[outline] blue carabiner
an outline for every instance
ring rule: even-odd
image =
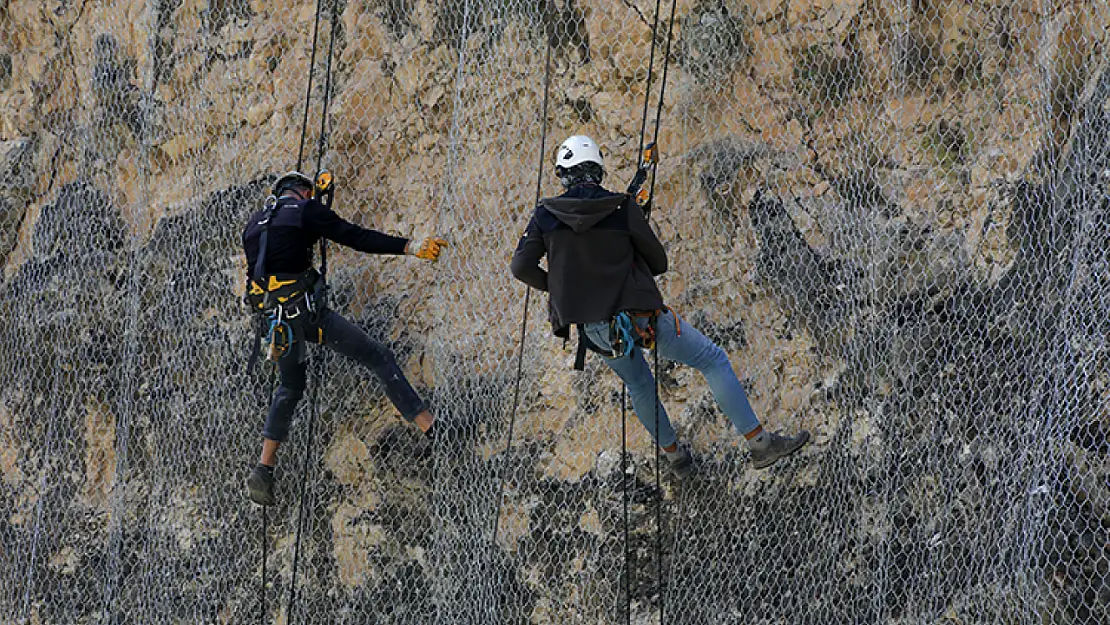
[[[615,316],[614,320],[614,324],[617,334],[621,356],[630,356],[635,342],[633,331],[633,323],[631,318],[627,313],[622,311]]]

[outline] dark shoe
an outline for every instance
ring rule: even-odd
[[[276,505],[276,501],[273,491],[274,485],[273,468],[259,464],[252,471],[247,480],[247,486],[249,498],[254,502],[260,505],[267,506],[272,506]]]
[[[776,433],[769,434],[771,439],[767,447],[761,450],[752,450],[751,455],[754,469],[760,469],[767,468],[780,459],[790,455],[806,444],[810,439],[809,431],[803,430],[793,437],[786,437]]]
[[[693,459],[687,450],[679,445],[677,451],[672,453],[664,452],[664,456],[669,464],[672,470],[679,479],[684,479],[694,472],[695,466]]]

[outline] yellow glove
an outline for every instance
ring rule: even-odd
[[[437,261],[442,249],[448,245],[447,241],[443,239],[434,237],[430,237],[423,240],[419,247],[413,251],[413,247],[414,241],[410,241],[406,247],[406,253],[421,259],[433,261]]]

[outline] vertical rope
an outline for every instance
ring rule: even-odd
[[[661,79],[654,131],[654,136],[656,140],[658,139],[666,85],[667,81],[674,22],[677,0],[672,0],[672,4],[669,18],[669,22],[664,55],[663,74]],[[649,185],[649,197],[654,197],[654,192],[656,177],[656,168],[652,168],[651,179]],[[643,136],[641,136],[641,154],[643,149]],[[654,45],[654,35],[653,37],[653,47]]]
[[[655,487],[656,493],[655,504],[655,520],[656,524],[655,545],[657,570],[656,580],[659,599],[659,623],[662,625],[664,616],[664,601],[665,595],[663,587],[662,532],[662,509],[663,495],[661,487],[660,466],[661,447],[656,440],[655,449]],[[655,415],[655,427],[656,437],[658,436],[660,419],[659,409],[660,401],[659,392],[660,388],[658,375],[659,367],[658,325],[657,317],[653,317],[651,321],[656,340],[653,350],[654,368],[653,372],[655,401],[654,409]]]
[[[500,514],[505,501],[504,483],[505,475],[511,455],[511,447],[517,411],[519,406],[521,382],[523,369],[523,357],[526,338],[527,323],[532,289],[529,285],[526,290],[520,330],[520,348],[518,355],[511,413],[507,432],[504,458],[500,468],[498,480],[498,500],[494,513],[492,543],[495,547],[499,528]],[[548,36],[545,58],[544,89],[541,126],[541,139],[538,162],[538,170],[534,205],[538,205],[541,197],[548,125],[548,113],[550,96],[552,43]],[[544,15],[546,18],[546,4],[544,4]]]
[[[260,589],[259,612],[259,621],[260,625],[265,625],[267,615],[266,590],[267,579],[268,545],[268,515],[267,506],[260,506],[262,516],[261,527],[262,531],[261,538],[261,572]],[[275,388],[277,379],[275,368],[271,368],[269,379],[269,391],[266,398],[272,398]],[[265,398],[263,401],[265,405]]]
[[[434,532],[429,541],[429,565],[432,572],[428,600],[434,616],[429,614],[428,621],[437,622],[449,621],[459,616],[452,612],[450,597],[454,596],[460,581],[451,572],[449,564],[453,562],[454,533],[443,531],[443,526],[454,519],[456,493],[450,479],[438,479],[445,441],[434,437],[430,442],[431,463],[430,470],[431,489],[429,505],[431,517],[437,521],[440,531]],[[434,217],[435,230],[441,232],[455,230],[454,211],[446,207],[458,207],[460,192],[454,182],[460,168],[462,135],[466,107],[463,94],[467,76],[468,48],[475,0],[456,0],[455,6],[462,5],[462,23],[455,42],[456,55],[455,80],[451,111],[451,121],[447,134],[447,150],[438,205]],[[433,360],[438,363],[449,359],[448,350],[442,347],[444,342],[436,332],[429,340]],[[432,290],[437,301],[443,304],[444,280],[451,284],[452,276],[444,277],[445,270],[434,271]],[[445,367],[435,366],[433,381],[435,388],[449,387],[451,382],[443,380]],[[444,393],[434,393],[429,408],[434,414],[439,414],[438,406],[445,406]],[[448,301],[442,309],[450,309],[453,303]],[[453,256],[449,254],[447,258],[448,264]],[[446,217],[449,225],[443,226]]]
[[[301,471],[302,478],[299,498],[297,526],[295,531],[294,550],[292,564],[292,570],[287,608],[287,625],[292,625],[294,621],[296,603],[297,581],[302,534],[305,523],[305,503],[308,481],[307,476],[310,453],[313,443],[315,416],[315,410],[310,408],[304,452],[302,456]],[[319,384],[312,384],[310,407],[315,408]]]
[[[663,530],[662,515],[663,493],[661,487],[661,451],[657,440],[660,422],[659,407],[659,384],[658,377],[659,361],[657,341],[653,349],[654,369],[654,431],[656,435],[655,448],[655,489],[656,493],[655,510],[656,536],[655,534],[656,579],[659,596],[659,623],[663,624],[665,611],[665,594],[663,584],[662,534]],[[649,55],[649,64],[640,134],[638,158],[642,158],[645,142],[653,72],[661,4],[661,0],[657,0],[652,28],[652,42]],[[657,102],[656,115],[653,137],[658,139],[669,66],[671,44],[677,0],[672,0],[664,51],[663,72],[660,83],[660,94]],[[656,167],[653,167],[650,174],[649,197],[654,197]],[[631,597],[628,593],[628,612],[630,612]],[[657,319],[653,318],[651,322],[658,329]],[[624,408],[622,400],[622,423]],[[627,525],[626,527],[626,550],[627,548]]]
[[[259,621],[260,625],[265,625],[267,613],[266,594],[267,567],[268,553],[268,519],[267,506],[259,506],[262,510],[261,531],[261,577],[260,590],[259,613]]]
[[[328,142],[328,133],[327,128],[328,114],[332,85],[332,64],[338,24],[338,0],[332,0],[330,39],[325,69],[325,79],[323,103],[317,149],[316,173],[319,174],[321,169]]]
[[[306,138],[311,98],[314,79],[315,65],[315,61],[318,43],[319,26],[322,6],[322,0],[317,0],[313,32],[312,46],[310,55],[308,79],[308,84],[306,92],[301,134],[297,159],[296,170],[299,172],[303,164],[303,155]]]
[[[623,515],[624,549],[623,578],[625,593],[625,625],[631,625],[631,591],[630,548],[629,491],[627,465],[628,458],[627,451],[627,387],[622,384],[621,403],[621,475],[623,491]]]
[[[109,490],[113,494],[108,527],[109,539],[107,577],[105,584],[105,616],[108,623],[118,623],[125,618],[116,604],[131,572],[122,560],[131,555],[125,548],[126,536],[138,528],[125,528],[125,519],[128,506],[125,484],[130,470],[131,431],[136,419],[143,350],[140,339],[144,272],[142,267],[141,244],[137,233],[133,231],[129,235],[128,251],[127,320],[121,339],[125,347],[122,365],[122,383],[121,396],[126,399],[118,415],[114,428],[116,457],[114,475]],[[138,206],[144,206],[152,201],[151,185],[153,166],[151,160],[152,117],[157,79],[154,62],[147,62],[144,80],[141,74],[136,74],[146,87],[140,89],[140,111],[144,122],[137,134],[139,150],[137,184],[139,191]],[[151,24],[153,11],[148,10],[147,48],[153,58],[157,44]],[[149,526],[152,517],[145,515],[144,522]],[[138,223],[137,215],[131,214],[132,223]],[[131,205],[129,211],[137,211],[139,207]]]
[[[656,0],[655,14],[652,26],[652,33],[649,57],[649,61],[642,116],[639,146],[638,155],[642,154],[645,144],[645,137],[647,125],[647,119],[650,106],[651,89],[659,20],[661,4],[661,0]],[[656,130],[656,136],[658,132],[658,124]]]
[[[287,614],[287,625],[292,625],[295,617],[297,590],[297,580],[302,538],[306,522],[306,495],[308,491],[311,452],[313,447],[316,420],[318,409],[319,388],[323,382],[323,372],[325,368],[325,353],[321,352],[320,357],[312,362],[312,378],[306,439],[301,466],[301,484],[298,508],[298,519],[295,533],[294,548]],[[327,116],[331,93],[331,83],[332,65],[338,20],[338,0],[332,0],[331,26],[325,77],[325,86],[321,115],[320,134],[318,138],[317,174],[321,168],[327,143]],[[306,97],[305,114],[302,131],[300,152],[298,156],[298,171],[302,164],[304,143],[307,129],[308,109],[311,97],[312,72],[310,71],[309,89]],[[320,268],[321,280],[325,281],[326,292],[327,260],[327,239],[320,239],[321,264]],[[315,58],[321,8],[322,3],[318,0],[316,22],[314,33],[312,58]],[[328,199],[328,206],[330,210],[333,199]]]
[[[317,0],[313,30],[313,35],[309,63],[308,77],[297,159],[295,169],[299,172],[303,165],[303,158],[306,139],[315,69],[315,61],[318,44],[319,27],[322,5],[321,0]],[[262,556],[260,598],[260,623],[265,623],[266,617],[267,538],[267,515],[266,507],[262,506],[262,542],[261,546]],[[274,388],[274,380],[272,376],[271,380],[269,397],[272,397]],[[294,587],[296,573],[294,564]]]
[[[621,402],[622,420],[622,477],[624,489],[624,531],[625,553],[624,574],[626,589],[625,621],[627,625],[631,623],[631,592],[629,574],[629,543],[628,478],[626,473],[627,455],[626,426],[626,406],[625,401],[627,387],[622,381],[622,398]],[[651,41],[642,115],[637,158],[638,164],[642,156],[644,149],[648,115],[650,108],[651,93],[661,1],[657,0],[651,31]],[[659,446],[656,439],[655,450],[655,465],[657,500],[656,505],[657,529],[660,508],[658,484],[659,484]],[[656,394],[655,440],[659,431],[658,422],[658,392]]]

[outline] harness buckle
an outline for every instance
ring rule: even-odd
[[[265,213],[263,219],[256,224],[262,226],[269,223],[271,219],[278,200],[274,195],[269,195],[264,202]]]

